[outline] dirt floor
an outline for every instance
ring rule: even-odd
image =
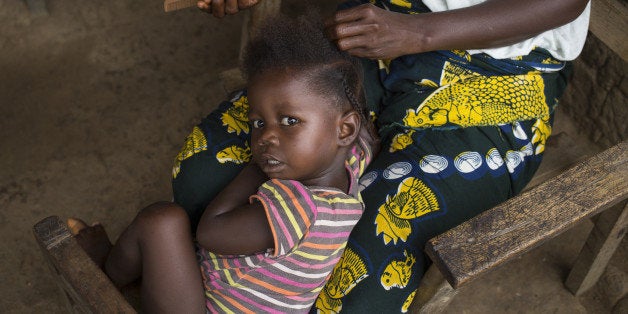
[[[171,199],[170,183],[172,162],[191,127],[226,96],[217,73],[237,65],[242,17],[238,16],[217,20],[194,9],[164,14],[161,1],[86,1],[48,0],[48,15],[33,14],[23,1],[0,1],[0,209],[0,279],[0,313],[64,313],[62,297],[33,238],[32,225],[48,215],[73,216],[103,223],[112,238],[116,237],[141,207],[155,201]],[[602,313],[610,311],[606,296],[594,289],[581,297],[575,297],[566,290],[562,283],[591,226],[588,221],[462,289],[447,311],[454,313],[508,312],[513,313]],[[628,253],[625,240],[611,263],[625,272]],[[558,127],[570,132],[569,121],[561,117]],[[577,140],[579,145],[584,145],[586,155],[598,149]],[[294,0],[286,3],[285,10],[298,10]]]

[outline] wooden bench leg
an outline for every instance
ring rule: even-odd
[[[453,299],[457,293],[447,281],[435,265],[431,265],[421,280],[411,307],[411,313],[429,313],[431,314],[442,313]]]
[[[599,214],[596,222],[570,273],[565,283],[566,286],[574,295],[579,296],[593,286],[603,273],[610,259],[618,246],[621,242],[628,228],[628,205],[623,202]]]
[[[64,221],[56,216],[50,216],[38,222],[33,228],[34,236],[51,268],[56,281],[63,290],[68,299],[69,312],[88,313],[137,313],[101,269],[93,262],[68,229]]]

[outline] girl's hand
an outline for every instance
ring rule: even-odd
[[[387,11],[370,4],[365,4],[356,7],[336,12],[325,24],[328,36],[337,43],[340,50],[346,51],[351,55],[373,59],[392,59],[417,49],[415,39],[420,38],[419,29],[411,30],[410,26],[418,22],[409,15]]]
[[[257,4],[261,0],[199,0],[197,4],[198,8],[206,12],[214,15],[215,17],[220,18],[224,17],[226,15],[232,15],[238,13],[239,11],[247,9]]]

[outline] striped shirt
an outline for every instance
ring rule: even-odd
[[[207,311],[214,313],[295,313],[308,312],[328,279],[332,270],[344,251],[350,232],[361,217],[364,207],[358,192],[358,180],[371,158],[370,148],[360,139],[360,145],[354,145],[346,165],[350,179],[349,193],[327,187],[308,187],[295,180],[269,180],[260,187],[257,194],[251,196],[251,202],[258,201],[264,206],[271,228],[275,242],[274,249],[256,255],[242,256],[228,256],[214,254],[199,247],[198,251],[205,286]]]

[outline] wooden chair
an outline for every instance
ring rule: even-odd
[[[628,222],[626,204],[628,193],[628,141],[625,141],[594,156],[587,158],[571,168],[466,222],[432,239],[427,243],[426,251],[434,263],[424,276],[410,311],[421,313],[436,313],[442,311],[456,294],[456,289],[554,237],[581,221],[596,215],[595,226],[565,283],[566,287],[577,296],[585,291],[596,282],[626,232]],[[50,216],[38,222],[34,227],[35,237],[48,261],[57,282],[66,295],[71,312],[87,313],[133,313],[137,311],[137,295],[121,293],[89,257],[69,231],[64,221],[56,216]],[[619,12],[619,23],[625,23],[628,14],[616,8],[618,0],[594,2],[591,30],[605,33],[599,37],[626,61],[626,40],[616,40],[626,28],[609,27],[606,15],[610,12]],[[256,28],[264,17],[276,13],[279,9],[279,1],[261,1],[268,6],[257,6],[250,12],[243,30],[243,39]],[[241,84],[242,80],[237,68],[220,74],[223,79],[233,81],[224,83],[227,92]],[[165,10],[195,5],[196,1],[184,0],[165,0]],[[551,171],[535,176],[545,178],[555,173]]]

